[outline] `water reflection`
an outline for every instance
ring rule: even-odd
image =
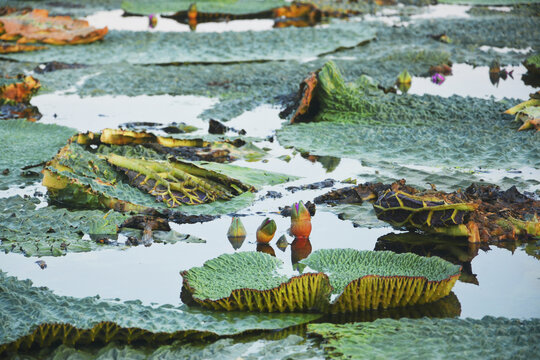
[[[381,318],[391,318],[393,319],[408,318],[412,319],[425,317],[436,318],[442,318],[457,317],[461,315],[461,305],[457,296],[452,291],[449,295],[435,302],[420,305],[374,310],[364,311],[356,313],[335,314],[327,315],[316,322],[346,323],[361,322],[371,322]]]
[[[479,285],[476,274],[472,273],[472,267],[471,262],[478,253],[479,247],[473,244],[469,244],[465,239],[460,239],[431,235],[427,235],[408,232],[398,234],[392,233],[379,237],[375,245],[374,251],[381,251],[388,250],[397,253],[406,253],[408,252],[427,257],[436,256],[440,257],[454,264],[462,266],[462,272],[459,280],[463,282]]]
[[[312,250],[312,245],[308,237],[296,237],[291,244],[291,261],[293,269],[301,273],[302,273],[306,266],[306,265],[299,263],[299,261],[305,259],[311,254]]]
[[[276,254],[273,248],[269,244],[265,243],[257,243],[256,250],[258,252],[260,252],[268,254],[274,257],[276,257]]]

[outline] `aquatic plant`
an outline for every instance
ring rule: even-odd
[[[246,237],[246,230],[239,217],[232,217],[231,224],[228,230],[227,235],[229,241],[235,250],[241,247]]]
[[[418,96],[403,96],[384,92],[362,80],[347,84],[334,63],[328,62],[317,72],[310,74],[305,83],[317,81],[310,100],[305,91],[307,85],[302,86],[298,102],[291,107],[305,115],[294,118],[294,124],[284,125],[277,133],[280,145],[294,147],[298,150],[318,156],[334,156],[359,159],[373,163],[391,163],[440,167],[441,162],[447,167],[456,166],[470,168],[481,167],[518,167],[528,164],[535,166],[540,164],[540,153],[533,151],[537,141],[534,135],[514,132],[515,124],[509,122],[501,112],[506,108],[502,102],[454,96],[449,98],[428,95]],[[475,143],[463,143],[462,138],[475,137]],[[494,125],[487,129],[482,125],[482,118]]]
[[[194,214],[210,214],[231,212],[248,205],[253,198],[254,186],[245,184],[244,179],[256,185],[288,181],[289,176],[222,164],[197,163],[180,160],[174,155],[191,154],[199,146],[212,144],[198,139],[178,139],[166,137],[158,137],[149,133],[124,130],[108,130],[98,134],[91,133],[75,135],[71,142],[59,151],[56,157],[46,164],[43,183],[49,190],[49,196],[55,201],[88,208],[113,209],[120,211],[150,212],[156,210],[162,213],[167,209],[181,208],[181,212],[190,212]],[[88,146],[102,144],[95,152]],[[198,205],[190,210],[188,205]]]
[[[515,120],[523,122],[523,124],[518,130],[536,129],[538,132],[540,129],[540,91],[530,94],[530,99],[519,104],[505,111],[506,114],[515,115]]]
[[[387,190],[379,196],[373,205],[376,214],[379,219],[387,222],[398,228],[404,228],[423,229],[427,231],[442,232],[456,236],[468,236],[469,231],[464,224],[467,213],[471,212],[477,209],[477,205],[472,203],[456,202],[458,203],[449,203],[440,197],[426,195],[420,196],[400,191]]]
[[[256,238],[258,243],[262,243],[266,244],[270,242],[274,236],[275,233],[277,228],[276,224],[274,220],[269,218],[266,218],[257,229],[256,234]]]
[[[291,226],[290,231],[293,236],[298,237],[309,237],[312,228],[311,221],[311,216],[308,210],[304,205],[302,201],[298,203],[293,204],[292,208],[291,217]]]
[[[48,10],[40,9],[26,10],[12,12],[0,17],[0,40],[11,41],[16,41],[21,44],[38,42],[55,45],[78,44],[87,44],[102,39],[108,32],[108,28],[97,29],[88,25],[88,21],[73,19],[68,16],[56,16],[50,17]]]
[[[523,63],[523,64],[532,75],[540,76],[540,53],[539,53],[529,56]]]
[[[38,91],[41,86],[40,82],[35,78],[29,75],[18,74],[16,78],[10,78],[0,77],[0,104],[9,103],[22,103],[20,102],[28,103],[31,97]]]
[[[378,319],[372,322],[341,324],[320,323],[308,325],[308,334],[322,338],[322,345],[329,359],[400,358],[415,358],[420,357],[450,359],[463,356],[465,352],[472,358],[498,358],[535,357],[540,348],[538,341],[540,337],[540,319],[527,320],[509,319],[501,317],[497,318],[487,316],[481,319],[457,319],[453,318],[441,319]],[[490,339],[495,337],[498,341],[490,341],[488,345],[478,339]],[[452,345],[448,345],[448,339],[453,339]]]
[[[67,296],[60,296],[43,287],[34,287],[29,280],[21,281],[0,271],[0,348],[0,355],[13,351],[29,349],[34,346],[44,348],[52,344],[62,343],[70,346],[97,343],[106,343],[110,342],[125,343],[140,342],[150,344],[162,344],[185,338],[200,338],[237,335],[252,330],[270,330],[286,328],[316,319],[318,315],[308,314],[256,314],[211,312],[184,306],[178,307],[167,305],[156,307],[142,305],[139,301],[122,302],[101,300],[97,297],[76,298]]]
[[[76,131],[67,127],[51,124],[43,124],[30,122],[22,120],[6,120],[0,122],[0,172],[0,189],[4,190],[11,186],[26,184],[34,182],[40,178],[39,171],[44,163],[53,157],[56,153]]]
[[[317,250],[299,263],[310,268],[310,272],[290,278],[284,275],[280,275],[283,264],[280,260],[265,254],[248,252],[222,255],[205,263],[202,267],[198,267],[182,272],[183,280],[182,294],[202,306],[219,310],[235,310],[269,312],[317,311],[338,313],[421,304],[438,300],[449,294],[452,287],[459,276],[460,268],[436,257],[425,258],[412,254],[395,254],[391,252],[376,252],[347,249]]]

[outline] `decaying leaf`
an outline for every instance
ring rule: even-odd
[[[270,312],[314,311],[334,313],[356,312],[372,309],[387,308],[434,302],[448,295],[460,273],[459,267],[437,257],[427,258],[411,254],[396,254],[392,252],[383,252],[361,251],[350,249],[323,249],[313,253],[299,263],[310,268],[310,272],[291,277],[282,275],[282,261],[266,254],[255,252],[248,252],[222,255],[205,263],[203,267],[194,268],[182,272],[183,279],[182,300],[218,310],[232,310]]]
[[[516,121],[520,121],[524,123],[518,130],[536,129],[538,132],[540,129],[540,91],[530,94],[530,99],[515,106],[505,111],[506,114],[515,115]]]
[[[5,54],[23,52],[34,51],[46,49],[46,47],[44,46],[40,46],[14,43],[10,43],[0,42],[0,54]]]
[[[194,155],[197,146],[206,145],[210,148],[212,144],[201,140],[158,137],[150,133],[108,129],[99,134],[89,133],[76,135],[45,167],[43,184],[48,187],[50,197],[55,201],[86,208],[113,209],[120,211],[132,211],[152,214],[156,211],[162,215],[175,216],[180,213],[201,214],[219,214],[233,212],[250,204],[253,199],[254,186],[270,183],[277,183],[288,181],[291,177],[279,174],[222,164],[201,162],[196,163],[180,160],[175,156],[190,152]],[[99,144],[95,151],[91,148]],[[191,208],[186,205],[198,205]]]
[[[9,103],[22,103],[20,102],[28,103],[33,95],[38,91],[41,86],[39,81],[31,76],[26,76],[21,74],[14,78],[0,78],[0,104]]]
[[[55,45],[78,44],[84,44],[93,42],[102,39],[108,32],[108,28],[99,29],[89,26],[88,21],[73,19],[68,16],[56,16],[50,17],[48,10],[40,9],[33,9],[10,13],[0,17],[1,28],[0,29],[0,40],[9,41],[17,41],[18,44],[35,43],[37,42]]]
[[[433,190],[421,192],[415,188],[405,185],[405,180],[390,185],[378,184],[365,184],[330,192],[315,199],[316,202],[345,203],[361,203],[366,200],[372,202],[378,218],[398,228],[442,234],[459,237],[467,237],[470,242],[488,242],[515,241],[540,236],[540,202],[534,198],[520,193],[514,186],[503,192],[498,186],[473,184],[463,191],[449,193]]]

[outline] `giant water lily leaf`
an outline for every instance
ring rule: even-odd
[[[52,206],[36,209],[36,204],[32,201],[16,196],[8,198],[0,199],[0,247],[3,251],[21,253],[27,256],[54,256],[63,255],[67,252],[81,252],[95,250],[106,246],[89,239],[83,239],[83,234],[109,235],[114,237],[117,233],[119,226],[126,220],[128,216],[115,212],[107,213],[96,210],[81,211],[83,210],[70,211]]]
[[[23,102],[28,103],[30,99],[39,89],[41,85],[39,81],[31,76],[25,76],[21,74],[15,78],[10,78],[0,77],[0,104],[7,103],[5,102],[18,103]]]
[[[0,271],[0,349],[0,354],[6,351],[29,348],[35,344],[43,348],[58,342],[70,345],[96,343],[121,342],[145,342],[149,344],[167,343],[173,340],[192,336],[200,338],[206,336],[231,336],[251,330],[267,330],[280,329],[304,323],[316,319],[318,315],[308,314],[258,314],[209,312],[184,306],[178,307],[167,305],[156,307],[143,306],[139,301],[122,302],[101,300],[97,297],[76,298],[56,295],[48,289],[33,287],[30,281],[21,281]]]
[[[47,47],[41,46],[22,44],[17,44],[2,42],[0,42],[0,54],[16,53],[20,52],[33,51],[42,50],[46,48]]]
[[[41,86],[40,82],[31,76],[27,76],[20,74],[15,78],[0,77],[0,120],[24,118],[30,121],[35,121],[41,118],[39,111],[35,106],[30,105],[30,98],[38,91]]]
[[[0,199],[0,248],[5,252],[21,253],[27,256],[59,256],[64,255],[68,252],[86,252],[119,246],[115,241],[120,230],[124,236],[134,236],[138,240],[143,240],[142,231],[125,228],[132,226],[147,226],[154,219],[148,219],[147,223],[128,221],[129,216],[112,210],[108,212],[97,210],[69,210],[51,205],[44,207],[36,208],[37,201],[14,196],[14,197]],[[178,242],[199,243],[204,243],[205,240],[186,234],[181,234],[173,230],[167,231],[153,231],[152,238],[154,242],[173,244]]]
[[[458,5],[463,5],[486,6],[514,6],[524,4],[534,4],[540,2],[537,0],[441,0],[440,3]]]
[[[34,182],[40,177],[38,172],[29,172],[21,169],[30,166],[38,165],[52,158],[65,143],[76,131],[73,129],[61,126],[35,123],[19,120],[0,121],[0,162],[0,189],[5,189],[12,185]]]
[[[416,96],[385,94],[361,83],[347,85],[335,65],[330,62],[325,65],[318,74],[318,90],[314,96],[316,113],[305,120],[313,119],[318,122],[285,126],[277,132],[279,142],[284,146],[291,146],[311,154],[364,159],[372,161],[393,161],[402,164],[427,165],[437,166],[442,163],[448,166],[473,167],[479,166],[496,168],[518,166],[540,167],[540,155],[536,150],[539,135],[532,133],[518,133],[514,131],[515,125],[504,118],[501,112],[505,107],[502,102],[454,96],[449,98],[428,95]],[[464,137],[475,141],[463,142]]]
[[[449,294],[460,273],[460,267],[452,264],[438,257],[427,258],[408,253],[404,254],[396,254],[390,251],[373,252],[348,249],[323,249],[312,253],[307,259],[300,261],[312,270],[322,272],[329,275],[333,298],[331,303],[330,311],[334,313],[352,312],[360,310],[395,307],[417,304],[422,304],[439,300]]]
[[[84,44],[94,42],[103,38],[107,34],[108,28],[98,29],[89,26],[87,21],[71,19],[69,16],[58,16],[50,17],[48,10],[37,9],[11,13],[0,17],[0,40],[16,41],[21,44],[38,42],[55,45],[78,44]]]
[[[323,339],[322,345],[328,358],[334,359],[411,358],[423,357],[428,358],[453,359],[464,356],[474,358],[498,358],[535,357],[540,348],[540,319],[524,320],[488,317],[481,319],[402,319],[398,320],[388,319],[379,319],[371,323],[356,323],[339,325],[326,323],[308,325],[308,332]],[[478,339],[494,339],[498,340],[486,342]]]
[[[162,32],[158,33],[115,31],[110,31],[106,42],[92,44],[82,47],[56,47],[40,52],[40,56],[34,56],[30,53],[7,54],[10,58],[28,61],[59,61],[71,63],[100,64],[127,62],[134,64],[169,63],[221,63],[266,60],[293,60],[313,57],[345,47],[353,47],[359,44],[373,39],[376,35],[370,28],[359,23],[337,23],[325,28],[289,28],[277,30],[254,32],[196,33],[176,33]],[[266,44],[264,51],[259,47],[262,43]]]
[[[520,193],[514,186],[504,191],[497,186],[473,184],[465,189],[452,192],[429,190],[422,191],[407,185],[403,179],[392,184],[368,183],[331,191],[316,198],[315,203],[339,204],[347,209],[349,214],[343,219],[359,217],[366,212],[364,201],[371,201],[377,218],[390,224],[396,228],[422,232],[443,234],[448,236],[468,238],[469,243],[483,242],[496,243],[504,241],[518,241],[538,236],[540,232],[540,203],[535,197]]]
[[[226,254],[206,262],[203,267],[195,268],[182,272],[183,280],[182,296],[186,301],[190,300],[209,308],[225,310],[243,310],[269,312],[300,311],[314,310],[335,313],[355,312],[372,309],[395,307],[434,302],[448,295],[460,272],[459,267],[437,257],[426,258],[411,254],[397,254],[390,252],[359,251],[351,249],[324,249],[313,253],[300,263],[308,266],[311,272],[289,278],[283,274],[282,261],[264,253],[244,253]]]
[[[540,53],[529,56],[524,62],[524,65],[531,74],[539,76],[540,74]]]
[[[253,199],[253,187],[233,177],[227,176],[227,172],[239,175],[245,179],[254,179],[256,185],[281,183],[291,178],[284,175],[249,169],[242,169],[222,164],[219,171],[214,171],[203,163],[196,164],[172,158],[167,158],[145,148],[131,149],[132,143],[122,146],[110,147],[100,146],[96,152],[78,143],[70,143],[48,164],[45,171],[44,184],[48,187],[50,197],[56,201],[91,208],[112,208],[123,211],[147,212],[152,209],[162,212],[168,209],[175,209],[184,213],[197,214],[222,214],[236,211],[249,205]],[[88,134],[82,134],[74,138],[84,145],[88,139]],[[127,147],[130,152],[130,157],[123,156]],[[143,136],[150,135],[143,133],[132,133]],[[142,154],[151,154],[149,159]]]
[[[103,360],[119,358],[128,359],[158,359],[165,360],[188,359],[200,359],[217,358],[227,360],[243,359],[247,360],[274,359],[303,359],[307,360],[316,359],[321,360],[325,358],[322,349],[315,345],[315,340],[307,340],[303,337],[294,334],[281,339],[257,339],[252,337],[248,340],[221,339],[211,343],[201,342],[188,343],[184,341],[177,341],[170,345],[141,347],[139,346],[110,344],[100,349],[88,347],[82,349],[62,345],[57,348],[49,355],[45,355],[45,351],[40,351],[39,360],[67,360],[75,358],[82,360],[90,360],[98,358]],[[34,359],[34,357],[25,354],[24,359]]]
[[[460,281],[478,285],[478,281],[475,274],[472,273],[471,261],[478,253],[478,247],[470,244],[464,240],[460,242],[450,237],[422,234],[408,232],[396,234],[391,233],[378,238],[374,248],[375,251],[392,251],[396,253],[413,253],[422,256],[437,256],[462,267],[462,271],[459,279]]]
[[[536,129],[537,131],[540,130],[540,91],[530,94],[530,99],[515,106],[505,111],[506,115],[507,114],[515,115],[515,120],[523,122],[523,124],[518,130]]]
[[[287,4],[287,2],[280,0],[259,0],[255,1],[243,0],[202,0],[195,3],[198,12],[207,13],[215,13],[235,15],[254,14],[272,10]],[[143,0],[124,0],[122,3],[122,9],[129,13],[135,14],[146,15],[160,13],[173,13],[187,11],[194,2],[190,0],[181,0],[177,1],[165,0],[156,1],[149,3]]]

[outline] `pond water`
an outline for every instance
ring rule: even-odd
[[[248,235],[243,244],[232,244],[226,236],[232,214],[222,216],[206,223],[180,224],[170,223],[171,228],[180,233],[193,235],[207,241],[202,243],[153,244],[149,247],[125,245],[126,236],[120,235],[117,246],[87,253],[69,253],[63,256],[26,257],[20,254],[0,253],[0,270],[21,280],[30,279],[35,286],[45,286],[58,295],[82,297],[99,295],[102,299],[138,300],[147,305],[180,305],[181,272],[222,254],[243,251],[262,251],[282,259],[285,273],[292,275],[299,274],[295,262],[316,250],[330,248],[351,248],[361,250],[380,250],[384,246],[407,250],[407,244],[388,242],[384,235],[403,233],[381,222],[372,226],[359,226],[325,205],[318,205],[316,214],[312,219],[313,229],[308,244],[292,249],[293,239],[289,233],[290,219],[279,214],[280,209],[301,200],[306,202],[333,189],[349,186],[351,178],[359,183],[370,180],[375,176],[397,179],[417,174],[439,174],[448,170],[443,163],[438,167],[395,163],[390,160],[380,164],[347,158],[319,157],[281,146],[274,133],[287,122],[278,116],[282,108],[264,104],[229,120],[225,125],[231,129],[225,134],[234,136],[243,129],[257,147],[266,150],[266,156],[259,161],[237,160],[236,165],[297,176],[298,180],[259,189],[252,205],[233,215],[240,216]],[[487,315],[523,319],[540,318],[540,264],[538,252],[526,250],[526,244],[475,245],[453,239],[441,243],[411,247],[421,255],[437,255],[463,266],[463,275],[452,290],[459,303],[458,317],[479,319]],[[202,119],[204,112],[220,105],[220,98],[190,95],[114,96],[81,97],[69,89],[65,91],[35,95],[30,103],[38,107],[43,116],[39,123],[69,126],[80,132],[116,128],[125,123],[148,122],[159,124],[184,123],[198,128],[190,136],[208,135],[208,121]],[[525,100],[538,89],[523,83],[522,78],[527,70],[521,65],[503,67],[513,75],[495,82],[489,77],[489,67],[456,63],[442,84],[434,84],[430,77],[414,77],[408,95],[430,94],[445,97],[456,95],[500,100],[506,98]],[[163,32],[188,32],[190,27],[160,16],[155,29],[148,29],[147,17],[123,16],[123,10],[107,10],[85,17],[95,27],[107,26],[112,30]],[[377,14],[364,16],[363,20],[381,20],[393,25],[429,19],[460,18],[464,21],[469,18],[470,6],[437,5],[411,10],[404,22],[402,15],[405,6],[398,6]],[[540,170],[529,164],[513,169],[483,169],[480,163],[476,169],[451,169],[455,172],[466,172],[476,181],[499,182],[508,177],[518,177],[531,183],[526,191],[540,191]],[[274,21],[265,19],[198,24],[197,32],[261,31],[273,29]],[[40,201],[39,207],[47,206],[46,188],[38,182],[24,187],[16,186],[0,191],[0,199],[12,196],[37,197]],[[269,246],[260,246],[255,241],[256,229],[267,216],[276,221],[277,231]],[[309,185],[327,179],[336,180],[332,187],[292,190],[287,187]],[[485,46],[480,50],[529,54],[534,48],[522,49]],[[277,247],[275,241],[284,235],[289,245],[282,249]],[[337,54],[327,57],[354,62],[356,57],[344,57]],[[48,266],[43,270],[35,261],[44,260]],[[343,318],[329,317],[328,321],[342,322]],[[309,65],[316,58],[298,60]],[[251,338],[245,341],[260,348]],[[496,7],[496,11],[505,12],[507,8]],[[401,316],[409,316],[407,308]]]

